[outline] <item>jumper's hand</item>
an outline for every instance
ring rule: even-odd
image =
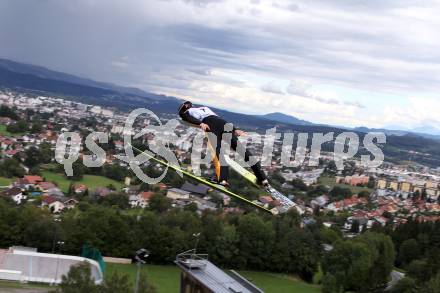
[[[247,133],[241,130],[237,130],[239,129],[235,130],[235,134],[238,136],[246,136],[247,134]]]
[[[206,132],[209,131],[210,131],[210,129],[208,125],[204,123],[201,123],[200,126],[201,129]]]

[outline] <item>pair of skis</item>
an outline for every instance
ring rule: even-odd
[[[284,195],[271,186],[263,187],[257,183],[257,179],[255,175],[243,167],[238,163],[230,158],[231,157],[226,157],[226,163],[236,172],[255,186],[265,191],[276,200],[280,202],[282,206],[283,206],[287,209],[293,208],[296,204]]]
[[[260,210],[273,214],[279,214],[278,210],[274,209],[269,209],[260,204],[250,200],[233,192],[222,186],[218,184],[212,182],[202,177],[197,176],[177,166],[172,165],[167,162],[157,158],[151,155],[147,152],[145,152],[131,145],[132,148],[138,152],[146,156],[155,162],[156,162],[177,172],[180,172],[184,175],[200,183],[210,187],[216,190],[253,206]],[[285,207],[285,211],[295,206],[293,202],[282,194],[270,186],[264,188],[257,183],[257,179],[255,175],[230,158],[226,158],[227,163],[232,169],[254,185],[261,189],[265,191],[270,195],[276,200],[277,200]]]
[[[244,197],[237,194],[218,184],[212,182],[202,177],[197,176],[177,166],[170,164],[167,162],[157,158],[151,155],[147,152],[141,150],[131,145],[132,148],[143,155],[147,157],[153,161],[171,169],[175,171],[175,172],[179,172],[183,174],[183,175],[196,181],[212,188],[227,195],[237,199],[253,206],[265,212],[272,213],[273,215],[273,211],[263,206]]]

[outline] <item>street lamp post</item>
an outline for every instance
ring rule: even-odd
[[[196,239],[194,251],[194,255],[198,254],[197,253],[198,244],[200,237],[201,233],[199,232],[200,233],[195,233],[194,232],[193,237]]]
[[[57,242],[58,226],[59,224],[62,220],[59,218],[54,218],[54,229],[53,233],[52,250],[52,254],[55,254],[56,246]],[[54,278],[53,285],[56,285],[56,281],[58,272],[58,257],[57,259],[57,263],[56,274]],[[65,243],[63,242],[62,242],[63,244]],[[59,240],[58,242],[60,242]]]
[[[66,243],[62,241],[58,241],[57,243],[59,247],[59,249],[57,255],[57,261],[56,272],[54,281],[55,285],[57,283],[59,267],[59,260],[60,256],[61,246],[65,244]]]
[[[139,287],[140,275],[141,269],[141,265],[146,263],[146,259],[147,259],[150,253],[149,251],[143,248],[136,251],[136,253],[134,259],[134,260],[137,264],[137,273],[135,286],[134,291],[134,293],[138,293]]]
[[[55,222],[54,231],[52,247],[52,254],[56,253],[55,252],[56,238],[57,238],[58,230],[58,224],[56,224],[62,221],[60,218],[55,218],[54,221]]]

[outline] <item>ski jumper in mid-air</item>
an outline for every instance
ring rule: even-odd
[[[220,166],[216,172],[218,183],[224,186],[228,186],[228,176],[229,168],[224,162],[226,161],[219,157],[224,154],[226,155],[226,152],[221,153],[222,139],[224,133],[231,133],[232,138],[231,139],[230,146],[235,152],[239,143],[238,136],[244,135],[246,133],[234,127],[233,126],[232,131],[226,131],[225,126],[228,122],[220,117],[209,108],[204,106],[200,107],[193,107],[192,102],[186,101],[179,107],[178,114],[184,121],[199,127],[206,132],[211,132],[216,135],[215,159]],[[250,167],[257,178],[258,184],[262,186],[269,186],[267,178],[261,167],[261,163],[259,161]],[[250,151],[246,149],[244,158],[246,162],[249,162],[249,158],[253,155]]]

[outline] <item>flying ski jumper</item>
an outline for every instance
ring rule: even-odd
[[[225,131],[225,126],[227,122],[216,114],[208,107],[193,107],[192,102],[186,101],[179,108],[179,116],[186,122],[205,131],[214,133],[216,137],[214,162],[218,184],[227,187],[228,171],[230,167],[240,175],[254,185],[264,190],[271,195],[274,199],[279,201],[287,210],[296,206],[295,203],[272,187],[269,183],[265,174],[261,168],[261,164],[259,161],[251,166],[253,174],[239,164],[231,159],[228,155],[223,155],[221,151],[222,141],[222,137],[224,133],[231,133],[231,141],[230,146],[235,152],[239,143],[238,136],[246,134],[234,126],[231,131]],[[245,161],[248,162],[253,153],[245,149]],[[213,143],[210,144],[212,148]]]
[[[202,129],[206,132],[212,132],[216,137],[216,142],[212,142],[211,145],[215,145],[215,151],[214,164],[216,167],[216,174],[218,183],[224,186],[229,186],[228,181],[229,166],[226,152],[221,152],[223,133],[231,133],[231,141],[229,145],[235,152],[239,143],[238,136],[245,134],[245,133],[234,126],[231,131],[225,131],[225,126],[228,122],[220,117],[209,108],[205,106],[199,107],[193,107],[192,103],[186,100],[179,108],[179,116],[185,121],[193,125]],[[250,167],[257,178],[257,184],[268,188],[269,184],[267,178],[261,167],[261,163],[259,161]],[[244,158],[246,162],[248,162],[253,153],[246,149]]]

